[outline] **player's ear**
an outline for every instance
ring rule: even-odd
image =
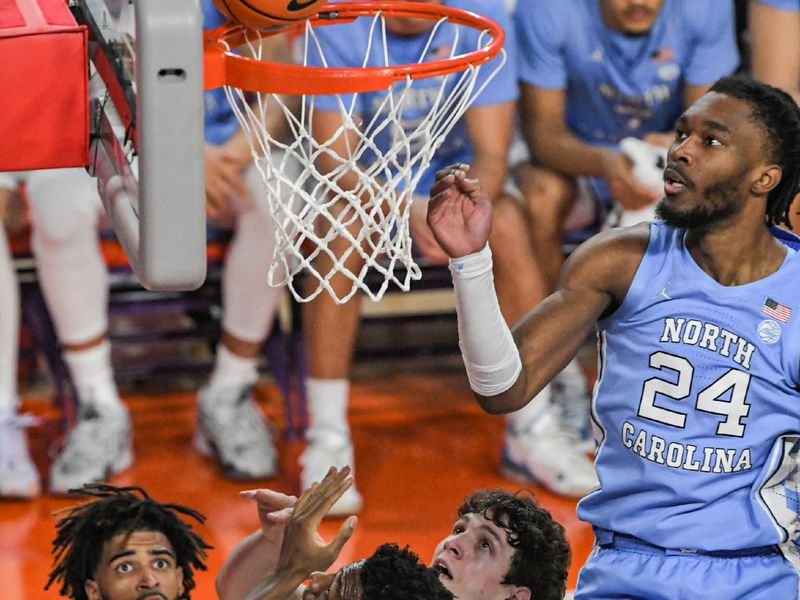
[[[522,586],[513,586],[513,593],[508,600],[530,600],[532,596],[531,591],[528,587]]]
[[[782,170],[780,166],[776,165],[769,165],[760,169],[760,173],[757,173],[758,177],[751,185],[751,192],[757,196],[765,196],[780,183],[782,176]]]
[[[97,582],[91,579],[87,579],[84,583],[84,590],[88,599],[89,600],[102,600],[102,596],[99,589]]]

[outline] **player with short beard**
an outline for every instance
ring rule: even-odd
[[[800,457],[800,321],[797,286],[800,275],[800,238],[774,226],[789,223],[790,204],[800,189],[800,110],[789,94],[777,88],[740,78],[726,76],[681,115],[668,156],[660,220],[599,234],[577,249],[564,266],[558,290],[528,314],[512,332],[502,324],[491,280],[491,253],[486,245],[492,208],[478,181],[467,179],[468,165],[457,165],[438,172],[427,219],[439,243],[448,252],[455,288],[462,353],[476,400],[491,414],[518,410],[576,354],[588,334],[596,327],[600,360],[592,412],[600,439],[595,461],[601,486],[578,503],[578,516],[593,525],[597,544],[579,577],[576,600],[617,598],[798,599],[800,562],[795,542],[800,536],[796,495]]]

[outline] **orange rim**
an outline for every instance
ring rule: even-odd
[[[233,53],[226,49],[239,47],[247,40],[249,30],[242,25],[229,23],[212,30],[204,30],[204,85],[207,90],[225,85],[251,91],[285,94],[324,94],[378,91],[386,89],[399,80],[433,77],[466,70],[471,65],[479,65],[496,57],[502,48],[505,36],[501,27],[492,20],[476,13],[442,5],[436,5],[419,2],[385,1],[367,1],[323,4],[319,14],[309,20],[313,27],[351,21],[358,17],[373,16],[379,12],[393,16],[424,18],[435,20],[445,17],[451,22],[488,32],[492,40],[482,48],[456,57],[426,62],[385,67],[313,67],[258,60]],[[290,31],[302,31],[306,23],[305,19],[292,26],[275,30],[260,30],[261,36]]]

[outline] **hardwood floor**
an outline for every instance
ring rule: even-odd
[[[340,564],[370,554],[379,543],[391,541],[409,545],[427,562],[439,540],[449,532],[458,505],[472,489],[497,486],[513,491],[520,487],[500,476],[499,465],[504,424],[502,418],[483,414],[471,397],[461,368],[433,366],[405,368],[400,372],[381,370],[356,376],[353,385],[350,415],[356,450],[356,480],[366,502],[356,532],[339,559]],[[242,484],[225,480],[211,463],[190,448],[195,408],[194,392],[124,395],[134,422],[135,465],[111,481],[116,484],[140,484],[156,499],[187,504],[203,512],[209,519],[199,530],[212,545],[207,573],[200,573],[193,600],[214,599],[213,577],[228,552],[241,537],[258,527],[254,508],[236,494],[241,488],[268,487],[297,494],[301,442],[284,440],[282,404],[275,387],[267,382],[258,387],[258,397],[278,429],[281,470],[277,479]],[[72,504],[74,500],[44,495],[34,502],[0,501],[0,598],[14,600],[58,599],[57,589],[43,590],[51,564],[50,545],[54,532],[54,511]],[[591,528],[575,518],[575,502],[563,499],[531,485],[538,499],[565,526],[574,554],[568,587],[574,587],[577,571],[588,555],[592,540]],[[30,441],[39,470],[45,474],[49,465],[48,450],[57,427],[58,415],[45,398],[25,398],[24,408],[44,417],[44,424],[31,430]],[[341,521],[325,522],[322,533],[332,535]]]

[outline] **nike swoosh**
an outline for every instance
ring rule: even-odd
[[[292,0],[286,6],[287,10],[292,11],[299,11],[309,7],[313,4],[319,0]]]

